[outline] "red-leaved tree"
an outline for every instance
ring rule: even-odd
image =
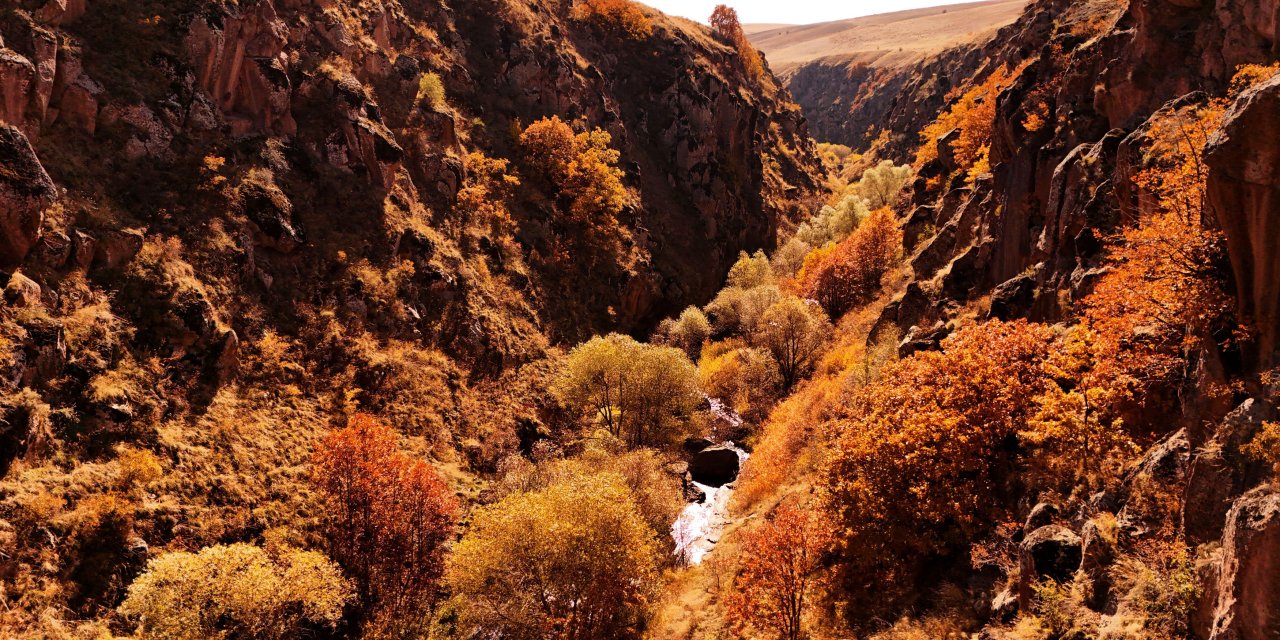
[[[782,640],[797,640],[803,636],[805,618],[812,603],[815,588],[821,579],[821,558],[832,538],[830,529],[822,519],[820,510],[801,509],[789,504],[782,504],[769,521],[745,533],[742,548],[743,565],[735,581],[735,589],[728,599],[729,616],[743,630],[751,628],[771,634]]]
[[[330,433],[318,446],[312,459],[312,482],[326,498],[330,554],[351,575],[366,613],[407,619],[432,604],[443,569],[444,543],[452,536],[459,509],[458,501],[430,465],[397,450],[397,432],[370,416],[357,413],[346,427]]]

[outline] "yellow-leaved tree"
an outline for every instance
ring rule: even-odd
[[[623,638],[636,633],[642,621],[642,615],[655,593],[658,561],[653,531],[639,514],[626,482],[621,475],[608,473],[592,476],[590,483],[567,481],[533,492],[515,494],[476,512],[470,529],[453,550],[446,579],[454,594],[460,623],[468,637],[498,637],[516,640]]]
[[[220,638],[260,638],[268,640],[298,637],[304,624],[332,628],[339,621],[352,592],[338,568],[321,553],[284,548],[269,551],[247,544],[208,547],[196,553],[171,552],[150,560],[144,573],[133,582],[119,612],[139,621],[138,632],[142,637],[160,640],[204,640]]]
[[[639,343],[629,336],[612,334],[593,339],[573,349],[551,390],[567,408],[584,414],[631,447],[660,446],[672,443],[680,436],[689,416],[701,401],[696,369],[686,353],[679,348]]]

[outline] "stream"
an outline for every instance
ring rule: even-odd
[[[715,546],[724,530],[730,523],[729,506],[739,471],[750,455],[730,441],[720,441],[718,427],[713,432],[710,446],[696,453],[690,465],[692,485],[704,495],[704,500],[687,504],[672,527],[671,534],[676,548],[675,553],[690,565],[698,565]],[[741,426],[743,419],[719,399],[706,397],[712,412],[719,421],[733,428]],[[733,459],[729,454],[736,455],[736,465],[732,464]]]

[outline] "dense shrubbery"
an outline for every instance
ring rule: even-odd
[[[916,156],[915,167],[920,168],[939,157],[942,138],[952,132],[957,132],[955,139],[947,143],[957,171],[966,175],[970,183],[979,175],[990,170],[989,159],[992,131],[995,121],[997,97],[1012,83],[1021,72],[1021,68],[1012,71],[1003,66],[993,72],[981,83],[976,84],[959,96],[949,109],[920,133],[921,143]]]
[[[641,40],[646,39],[652,35],[654,29],[652,21],[639,4],[630,0],[579,0],[574,8],[573,15],[575,19],[590,21],[630,38]]]
[[[140,636],[159,640],[201,640],[232,637],[278,639],[297,637],[307,628],[334,627],[353,593],[338,569],[321,553],[284,548],[268,550],[245,544],[205,548],[197,553],[171,552],[149,562],[146,571],[130,586],[128,597],[119,608],[122,614],[138,619]]]
[[[807,259],[799,275],[800,286],[807,298],[818,300],[832,318],[838,318],[848,311],[867,302],[881,290],[881,278],[894,266],[902,252],[902,233],[891,211],[881,208],[873,213],[846,239],[832,249],[815,252]]]
[[[1045,328],[1021,322],[1007,324],[996,322],[961,330],[944,343],[942,351],[921,353],[885,367],[879,379],[854,394],[836,426],[840,433],[824,481],[851,577],[872,581],[884,571],[895,573],[894,561],[936,553],[980,533],[989,523],[1002,521],[1010,505],[1002,499],[1004,475],[1014,470],[1009,444],[1035,409],[1035,399],[1045,388],[1040,371],[1051,337]],[[856,586],[855,592],[870,587],[870,582]]]

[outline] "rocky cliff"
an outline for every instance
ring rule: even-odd
[[[1208,108],[1210,96],[1232,96],[1204,152],[1205,226],[1224,233],[1230,265],[1203,265],[1222,273],[1248,336],[1193,348],[1187,386],[1178,391],[1180,406],[1162,419],[1168,434],[1131,473],[1121,491],[1100,493],[1063,509],[1062,516],[1039,522],[1034,514],[1063,506],[1054,500],[1036,507],[1020,531],[1023,562],[1020,586],[1028,594],[1038,576],[1066,580],[1080,572],[1094,576],[1108,561],[1087,521],[1100,509],[1120,513],[1123,542],[1138,545],[1154,523],[1139,516],[1138,486],[1154,478],[1177,497],[1180,522],[1166,524],[1201,548],[1196,582],[1202,594],[1189,633],[1196,638],[1274,638],[1280,628],[1273,596],[1280,588],[1273,566],[1276,553],[1275,489],[1269,471],[1241,451],[1274,415],[1278,399],[1274,386],[1253,376],[1277,363],[1277,311],[1280,307],[1280,265],[1275,241],[1279,216],[1274,136],[1280,104],[1280,86],[1274,76],[1239,94],[1227,90],[1241,64],[1271,65],[1280,53],[1279,4],[1273,0],[1134,0],[1109,4],[1043,0],[1033,3],[1019,21],[976,52],[954,51],[932,62],[942,70],[927,73],[933,83],[881,80],[843,99],[852,104],[883,104],[881,126],[903,137],[919,126],[914,104],[955,99],[945,94],[971,70],[979,78],[999,64],[1018,71],[1011,85],[996,97],[989,172],[964,178],[944,149],[950,138],[921,141],[939,146],[939,158],[921,167],[906,223],[907,251],[915,279],[882,313],[876,333],[903,336],[902,352],[933,347],[975,303],[993,318],[1067,319],[1106,268],[1106,243],[1124,226],[1156,210],[1154,198],[1136,186],[1133,178],[1152,163],[1156,123],[1191,108]],[[994,612],[1016,606],[1007,592],[990,603]],[[1032,126],[1027,113],[1047,112],[1049,126]],[[1229,379],[1237,386],[1232,398],[1213,391]],[[1100,612],[1116,604],[1114,593],[1094,604]]]

